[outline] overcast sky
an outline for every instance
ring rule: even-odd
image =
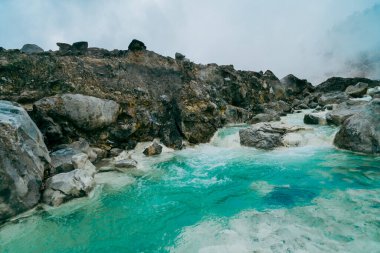
[[[141,40],[146,44],[147,48],[163,55],[174,57],[175,52],[181,52],[194,62],[203,63],[233,64],[237,69],[252,70],[257,71],[270,69],[280,78],[290,73],[317,83],[332,75],[349,76],[363,76],[380,79],[380,0],[90,0],[0,0],[0,46],[7,48],[21,48],[24,43],[34,43],[45,49],[57,50],[56,42],[88,41],[90,46],[112,49],[126,49],[133,38]]]

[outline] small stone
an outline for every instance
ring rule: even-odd
[[[146,148],[143,152],[146,156],[151,156],[160,154],[162,151],[162,146],[157,143],[158,142],[153,142],[153,144]]]

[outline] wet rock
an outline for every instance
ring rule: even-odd
[[[367,93],[368,85],[367,83],[360,82],[353,86],[348,86],[345,91],[345,93],[352,97],[356,97],[355,98],[361,97]]]
[[[328,124],[333,124],[338,126],[342,124],[346,119],[357,113],[360,113],[368,102],[364,101],[350,101],[350,100],[337,105],[336,105],[330,113],[329,111],[326,115],[326,120]]]
[[[122,171],[125,169],[127,169],[136,168],[137,166],[137,161],[136,161],[132,159],[122,159],[124,160],[120,160],[116,161],[114,165],[117,169],[117,170]]]
[[[54,175],[59,173],[68,172],[74,170],[74,167],[72,163],[72,157],[75,155],[80,153],[80,151],[70,148],[63,148],[65,149],[60,149],[55,151],[50,154],[51,158],[51,164],[52,166],[50,170],[50,175]]]
[[[227,105],[226,108],[225,112],[226,120],[229,123],[242,123],[247,122],[250,117],[251,117],[251,113],[249,111],[242,108],[233,106],[231,105]]]
[[[340,92],[331,92],[333,93],[328,93],[324,94],[319,98],[318,103],[319,105],[324,106],[328,104],[338,104],[348,100],[349,98],[346,93]]]
[[[326,118],[326,114],[324,113],[310,113],[305,115],[303,120],[305,124],[320,125],[325,125],[327,123]]]
[[[261,122],[265,122],[278,121],[280,120],[280,116],[277,113],[273,112],[271,113],[262,113],[258,114],[251,118],[248,122],[251,124],[255,124]]]
[[[110,158],[111,157],[115,157],[122,153],[124,150],[119,148],[112,148],[109,153]]]
[[[352,116],[347,119],[343,124],[341,128],[336,135],[334,139],[334,144],[338,147],[344,149],[371,154],[380,154],[380,99],[374,99],[366,106],[363,111]]]
[[[146,148],[143,152],[146,156],[151,156],[161,154],[163,147],[156,142],[153,142],[153,144]]]
[[[44,50],[38,46],[34,44],[25,44],[21,49],[20,51],[27,54],[41,53],[45,51]]]
[[[39,130],[27,113],[21,106],[15,103],[0,100],[0,223],[6,219],[29,209],[35,206],[38,202],[40,198],[40,190],[45,170],[49,168],[50,157],[47,149],[43,141],[43,137]]]
[[[380,95],[380,86],[376,86],[376,87],[368,89],[367,92],[368,95],[372,97],[374,97]]]
[[[146,47],[144,43],[138,40],[135,39],[134,38],[130,44],[129,43],[128,50],[133,51],[139,51],[146,50]]]
[[[283,138],[286,134],[299,131],[301,130],[305,130],[305,128],[297,126],[289,126],[277,124],[259,123],[248,128],[239,130],[240,144],[244,146],[253,147],[260,149],[269,150],[273,149],[277,147],[284,146]]]
[[[83,197],[87,195],[91,191],[95,185],[94,175],[96,171],[95,167],[88,159],[86,154],[81,153],[72,157],[72,162],[75,170],[65,173],[61,173],[53,176],[47,179],[46,182],[45,190],[43,194],[43,202],[50,205],[54,206],[58,206],[65,202],[74,198]]]

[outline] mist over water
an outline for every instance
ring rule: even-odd
[[[21,48],[24,43],[35,43],[46,49],[57,49],[55,42],[89,41],[90,46],[102,47],[109,49],[126,49],[130,41],[135,38],[142,40],[150,50],[173,57],[176,52],[184,53],[188,58],[198,63],[232,64],[238,69],[260,71],[270,69],[280,78],[290,73],[317,84],[332,76],[341,76],[348,77],[359,76],[380,79],[379,67],[380,57],[380,0],[331,0],[309,1],[291,0],[287,1],[275,0],[262,1],[243,0],[237,1],[220,0],[200,1],[171,0],[85,1],[48,1],[6,0],[0,2],[0,30],[3,34],[0,38],[0,46],[7,48]]]
[[[380,192],[380,157],[364,156],[337,150],[331,144],[336,128],[328,126],[314,126],[313,130],[316,137],[306,142],[301,147],[281,148],[271,151],[262,151],[237,145],[238,131],[245,126],[223,128],[217,133],[210,144],[205,144],[168,154],[160,158],[146,158],[145,164],[150,164],[145,173],[130,185],[118,187],[99,187],[92,198],[79,199],[57,208],[38,212],[13,224],[8,224],[0,229],[0,250],[7,253],[44,252],[201,252],[375,252],[380,248],[379,214]],[[285,123],[302,124],[302,114],[294,114],[282,119]]]

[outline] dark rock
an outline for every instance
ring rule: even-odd
[[[374,87],[380,85],[380,81],[372,80],[365,78],[349,78],[333,77],[328,79],[324,82],[320,84],[316,87],[316,91],[323,92],[341,92],[345,91],[348,86],[353,86],[358,83],[360,82],[367,83],[370,87]]]
[[[146,156],[151,156],[161,154],[163,147],[156,142],[153,142],[153,144],[146,148],[143,152]]]
[[[180,61],[185,59],[185,55],[184,55],[180,53],[176,52],[175,55],[175,59]]]
[[[50,171],[50,175],[55,175],[59,173],[68,172],[74,170],[74,167],[72,163],[72,156],[76,155],[82,152],[79,151],[71,148],[63,148],[65,149],[60,149],[51,153],[50,155],[51,157],[51,164],[52,166]]]
[[[119,155],[121,155],[119,154],[125,150],[118,148],[112,148],[109,153],[110,157],[115,157]]]
[[[42,135],[25,110],[18,104],[6,101],[0,101],[0,183],[0,223],[6,219],[29,209],[35,206],[38,202],[40,198],[40,190],[45,171],[49,167],[50,157],[47,149],[43,141]]]
[[[31,54],[44,52],[44,50],[38,46],[34,44],[25,44],[21,49],[20,51],[27,54]]]
[[[309,91],[314,89],[311,83],[307,82],[308,81],[304,79],[300,79],[295,76],[291,74],[288,75],[281,79],[281,83],[285,86],[286,89],[288,94],[287,93],[288,96],[293,95],[299,95],[303,93],[305,91]]]
[[[268,70],[262,75],[261,80],[263,80],[265,88],[266,86],[270,87],[270,92],[275,96],[273,97],[277,100],[287,100],[287,98],[286,91],[284,86],[280,81],[274,74],[272,71]]]
[[[71,49],[74,50],[81,52],[83,52],[87,51],[88,47],[88,42],[82,41],[80,42],[76,42],[72,44]]]
[[[55,44],[59,47],[59,51],[62,52],[66,52],[71,50],[72,46],[70,44],[58,42]]]
[[[241,123],[248,122],[248,120],[251,116],[251,114],[249,111],[242,108],[233,106],[231,105],[227,105],[226,108],[225,112],[226,120],[229,123]]]
[[[134,38],[130,44],[129,43],[128,50],[133,51],[139,51],[146,50],[146,47],[144,43],[138,40],[135,39]]]
[[[341,128],[334,138],[334,143],[337,147],[348,150],[372,154],[380,154],[380,99],[374,99],[366,106],[363,111],[352,116],[347,119],[343,124]]]
[[[326,124],[326,120],[325,115],[315,113],[311,113],[309,114],[305,114],[304,118],[303,120],[305,124],[319,125],[323,125]]]

